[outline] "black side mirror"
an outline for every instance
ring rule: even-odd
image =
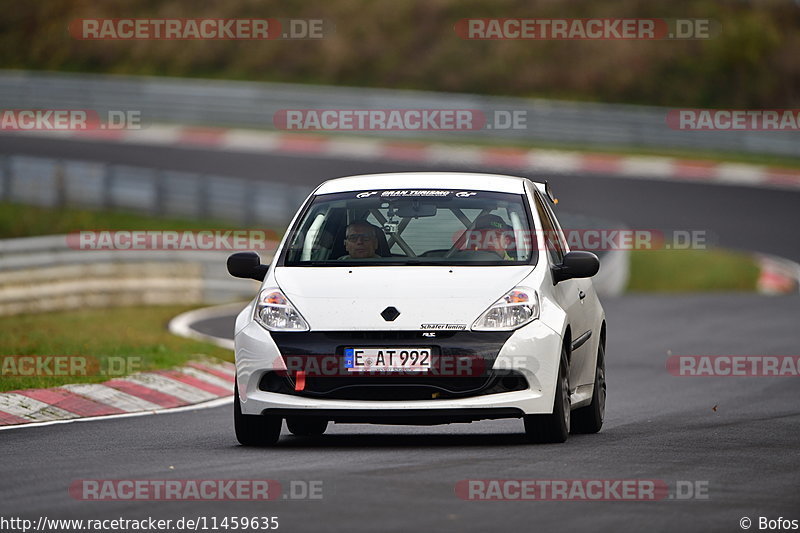
[[[553,275],[554,283],[574,278],[584,278],[594,276],[599,270],[600,265],[598,257],[593,253],[585,251],[571,251],[564,256],[562,264],[553,267]]]
[[[259,255],[254,252],[238,252],[229,256],[227,260],[227,268],[229,273],[235,277],[247,279],[254,279],[259,281],[263,281],[270,266],[261,264]]]

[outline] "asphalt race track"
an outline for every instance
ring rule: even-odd
[[[708,297],[625,297],[606,301],[609,326],[607,419],[603,430],[597,435],[573,436],[563,445],[524,445],[520,420],[427,427],[335,425],[321,438],[298,438],[285,433],[277,449],[245,449],[235,443],[230,406],[184,413],[79,423],[0,432],[0,452],[5,459],[0,484],[4,508],[22,516],[124,518],[199,516],[279,516],[283,531],[449,531],[534,530],[675,531],[737,531],[741,516],[794,517],[798,511],[800,415],[797,378],[693,378],[672,376],[665,369],[668,350],[675,354],[795,354],[800,335],[796,327],[800,300],[794,297],[770,298],[747,295],[724,295]],[[287,489],[290,481],[323,481],[322,500],[267,502],[85,502],[71,499],[67,487],[78,479],[210,479],[276,479]],[[674,488],[678,481],[707,482],[709,499],[648,502],[503,502],[463,501],[455,496],[455,483],[467,479],[658,479]]]
[[[668,355],[797,355],[800,342],[800,300],[795,296],[722,295],[628,296],[604,300],[608,324],[607,375],[609,392],[605,427],[598,435],[575,435],[562,445],[529,445],[522,442],[522,421],[512,420],[430,427],[333,425],[322,438],[299,438],[285,433],[276,449],[247,449],[236,445],[230,406],[188,412],[0,431],[2,514],[9,516],[64,518],[278,516],[281,531],[577,531],[582,528],[605,531],[741,531],[740,518],[749,517],[756,531],[759,517],[800,519],[800,447],[797,442],[800,431],[799,380],[791,377],[676,377],[665,368]],[[800,192],[585,176],[562,176],[551,179],[557,194],[570,211],[615,218],[637,228],[708,229],[721,244],[799,259]],[[0,151],[160,166],[269,179],[292,176],[310,183],[350,173],[421,169],[415,165],[381,164],[303,157],[264,156],[3,137]],[[216,502],[79,501],[69,496],[69,484],[82,479],[221,479],[277,479],[289,497],[291,481],[322,481],[322,499],[295,501],[281,497],[268,503]],[[664,480],[676,497],[676,485],[707,488],[707,498],[671,498],[655,502],[605,502],[463,501],[454,493],[457,481],[474,479],[627,479]],[[231,317],[197,324],[206,333],[231,336]]]

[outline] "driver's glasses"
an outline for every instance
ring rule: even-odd
[[[372,240],[372,235],[363,233],[357,233],[355,234],[351,234],[346,236],[346,240],[354,243],[360,241],[358,240],[368,241]]]

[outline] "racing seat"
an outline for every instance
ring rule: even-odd
[[[387,238],[382,228],[375,226],[376,230],[378,244],[376,252],[378,256],[385,257],[391,257],[392,255],[390,252]]]

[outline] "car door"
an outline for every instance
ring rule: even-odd
[[[558,302],[568,315],[573,344],[578,339],[585,338],[586,332],[590,330],[590,320],[585,304],[587,293],[586,288],[580,279],[570,279],[559,282],[554,288],[554,294]],[[536,190],[535,195],[536,208],[542,223],[543,242],[550,266],[556,266],[562,264],[564,256],[569,250],[566,240],[554,214],[540,193]],[[587,360],[592,360],[587,356],[588,344],[584,344],[573,352],[570,361],[570,376],[579,376]],[[581,384],[571,382],[569,386],[573,389]]]

